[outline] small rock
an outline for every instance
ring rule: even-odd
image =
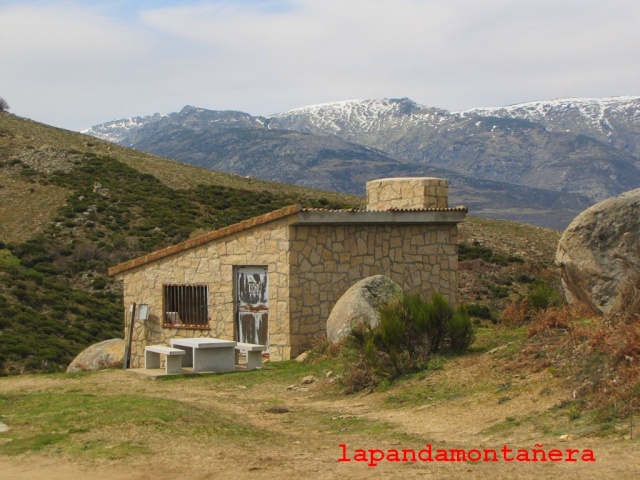
[[[286,390],[297,390],[299,387],[296,385],[290,385],[286,387]]]
[[[494,348],[485,353],[490,354],[494,354],[501,350],[505,349],[506,348],[513,343],[511,342],[510,342],[505,345],[502,345]]]
[[[329,371],[325,373],[325,377],[328,378],[329,378],[333,375],[333,371]]]
[[[337,420],[355,418],[359,418],[355,415],[337,415],[339,416],[334,416],[330,419],[333,420]]]
[[[307,358],[309,354],[308,350],[307,352],[304,352],[296,357],[296,362],[300,363],[304,362]]]
[[[11,429],[10,427],[5,424],[1,422],[0,423],[0,433],[4,433],[10,431]]]
[[[559,441],[564,442],[565,442],[571,439],[571,435],[567,434],[564,434],[559,437]]]
[[[313,375],[309,375],[309,376],[304,377],[301,382],[304,385],[306,385],[314,383],[316,380],[314,376]]]

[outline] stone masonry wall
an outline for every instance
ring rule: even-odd
[[[366,185],[366,210],[409,209],[442,208],[448,208],[448,180],[436,178],[419,177],[421,178],[392,178],[369,181]]]
[[[428,298],[433,291],[439,291],[453,304],[457,300],[457,246],[458,240],[457,225],[448,224],[434,225],[336,225],[290,226],[291,251],[290,258],[292,263],[290,283],[291,339],[293,357],[310,346],[314,337],[324,338],[326,321],[335,303],[348,288],[361,279],[378,274],[386,275],[398,283],[408,293],[419,293]]]
[[[212,337],[234,340],[235,333],[234,267],[239,265],[256,266],[266,265],[268,270],[270,353],[272,360],[290,359],[289,328],[289,250],[288,225],[294,217],[286,217],[275,221],[226,236],[214,241],[182,251],[117,275],[119,279],[124,278],[124,305],[128,307],[134,302],[150,304],[150,316],[147,322],[135,321],[132,349],[132,367],[137,368],[144,366],[144,346],[154,344],[168,344],[171,338],[194,337]],[[209,286],[209,329],[178,328],[166,328],[162,326],[162,284],[205,284]],[[130,320],[130,313],[127,307],[125,315],[125,326]]]

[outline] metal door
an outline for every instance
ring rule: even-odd
[[[237,317],[238,342],[266,345],[268,352],[268,298],[267,267],[238,267],[236,273]]]

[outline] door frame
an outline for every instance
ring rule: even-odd
[[[239,318],[240,308],[239,288],[238,281],[241,270],[246,269],[259,269],[264,271],[267,282],[267,306],[266,313],[270,314],[269,289],[269,272],[268,265],[257,265],[250,264],[246,265],[233,265],[233,292],[234,314],[233,323],[234,321],[234,340],[240,342],[240,316]],[[270,341],[269,342],[270,330],[269,323],[267,323],[267,327],[265,347],[266,347],[264,353],[268,353]]]

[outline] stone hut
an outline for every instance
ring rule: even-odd
[[[142,366],[145,345],[168,343],[172,337],[212,337],[254,343],[266,344],[272,361],[291,359],[309,347],[314,337],[324,337],[327,318],[338,299],[351,285],[364,278],[378,274],[386,275],[402,286],[405,291],[429,296],[433,291],[438,291],[455,304],[457,291],[457,265],[458,223],[464,221],[467,211],[465,207],[448,208],[448,180],[432,178],[392,178],[367,182],[367,210],[340,210],[308,209],[293,205],[223,228],[112,267],[108,272],[124,283],[125,330],[130,320],[129,306],[135,303],[148,305],[148,320],[135,320],[132,349],[132,367]]]

